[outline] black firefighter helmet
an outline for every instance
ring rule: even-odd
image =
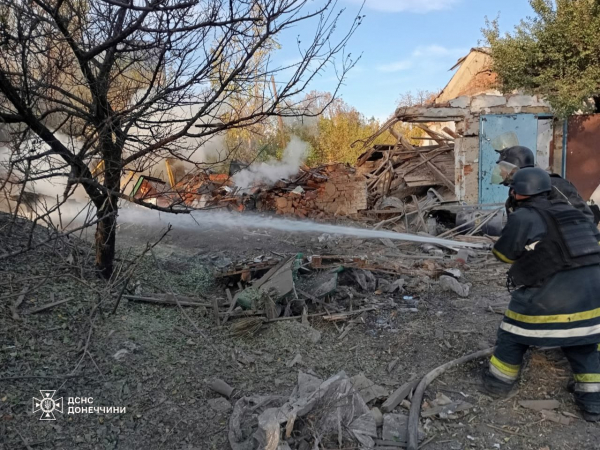
[[[517,171],[514,175],[511,182],[510,187],[516,194],[527,196],[532,196],[552,191],[552,187],[550,175],[543,169],[536,167],[527,167]]]
[[[529,148],[522,146],[514,146],[502,150],[496,151],[500,154],[497,163],[504,161],[514,165],[520,168],[533,167],[535,164],[535,158],[533,152]]]

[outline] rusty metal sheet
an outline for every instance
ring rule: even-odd
[[[600,114],[594,114],[592,115],[573,116],[568,119],[566,158],[566,178],[575,185],[583,199],[587,201],[594,192],[600,183]]]

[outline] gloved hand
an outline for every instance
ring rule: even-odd
[[[508,216],[515,211],[518,205],[518,204],[515,198],[511,195],[510,194],[505,203],[506,213],[507,211],[507,216]]]

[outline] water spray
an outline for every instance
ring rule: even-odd
[[[222,211],[196,211],[188,215],[176,215],[162,214],[139,207],[128,207],[120,210],[119,217],[119,223],[136,223],[173,225],[175,229],[200,230],[204,228],[237,229],[266,229],[296,233],[320,233],[369,239],[381,239],[386,238],[392,240],[431,244],[454,248],[486,249],[490,247],[485,244],[471,243],[390,231],[365,229],[360,228],[319,223],[307,220],[295,220],[249,214],[250,213],[240,214]]]

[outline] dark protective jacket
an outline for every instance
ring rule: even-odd
[[[595,221],[593,212],[584,200],[579,194],[577,190],[573,184],[567,180],[556,174],[550,174],[552,186],[553,189],[549,195],[549,200],[563,200],[582,212],[592,223],[596,223]],[[513,213],[516,205],[514,200],[510,195],[506,202],[506,207],[507,215]]]
[[[561,267],[532,286],[523,286],[512,292],[512,298],[499,331],[515,341],[526,345],[547,346],[565,346],[585,345],[600,342],[600,264],[589,261],[590,265],[567,269]],[[573,207],[565,203],[549,201],[547,196],[540,195],[519,203],[517,209],[510,216],[500,238],[494,246],[493,253],[501,261],[513,264],[524,258],[532,258],[528,253],[532,251],[545,240],[556,239],[546,219],[537,209],[542,209],[554,217],[574,211]],[[595,241],[572,242],[575,253],[594,254],[594,249],[589,248],[590,245],[597,245],[600,240],[600,233],[594,225],[582,219],[577,225],[571,224],[567,231],[558,229],[564,240],[577,241],[577,236],[592,236]],[[540,265],[540,270],[544,271],[548,268]],[[553,257],[554,263],[562,259]]]

